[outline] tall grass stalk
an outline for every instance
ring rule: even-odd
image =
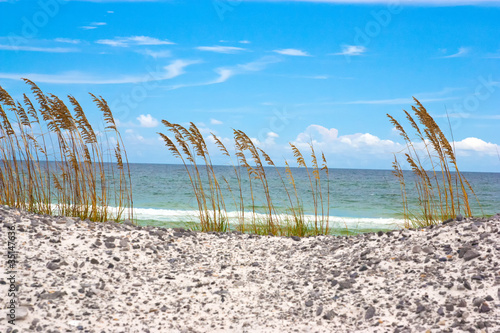
[[[106,126],[105,132],[100,134],[94,130],[77,100],[72,96],[68,96],[72,110],[57,96],[43,93],[37,85],[28,79],[24,79],[35,98],[36,104],[25,94],[22,102],[16,101],[0,86],[0,203],[6,205],[42,214],[57,214],[78,217],[94,221],[119,220],[125,217],[132,218],[133,199],[127,155],[111,111],[103,98],[91,95],[94,102],[103,113]],[[111,134],[113,139],[102,142],[103,135]],[[111,156],[114,160],[112,165],[108,161]],[[116,211],[112,212],[110,206],[114,206]]]
[[[227,231],[231,229],[226,208],[224,193],[221,183],[225,185],[237,213],[237,224],[235,228],[240,231],[260,234],[309,236],[329,233],[329,219],[330,189],[329,172],[325,156],[321,155],[323,164],[320,169],[314,147],[310,145],[312,164],[312,176],[301,152],[296,146],[290,145],[299,166],[306,168],[310,183],[314,210],[314,218],[312,223],[305,217],[301,197],[298,192],[293,174],[287,161],[285,161],[285,178],[267,153],[256,145],[248,135],[240,130],[234,130],[234,160],[228,149],[214,133],[210,139],[225,157],[229,158],[237,184],[231,184],[226,175],[216,175],[205,140],[195,125],[191,123],[189,129],[162,119],[170,134],[159,133],[171,153],[182,161],[191,184],[198,207],[200,222],[200,230],[205,231]],[[286,194],[284,211],[279,211],[274,202],[279,199],[269,183],[268,176],[271,170],[277,173]],[[245,185],[248,189],[249,197],[245,203]],[[327,179],[322,181],[322,175],[326,175]],[[256,197],[258,192],[260,197]]]
[[[393,173],[398,179],[400,184],[403,207],[403,214],[406,226],[426,226],[461,215],[466,217],[473,216],[469,201],[469,194],[476,196],[471,186],[459,170],[454,149],[438,125],[422,104],[414,98],[416,105],[412,106],[413,116],[408,112],[404,111],[406,118],[415,132],[417,140],[415,142],[396,119],[387,113],[390,121],[403,138],[406,144],[403,154],[412,171],[414,180],[414,188],[418,196],[419,210],[410,209],[407,195],[408,187],[400,163],[395,155],[393,165]]]
[[[202,231],[217,231],[222,232],[228,230],[228,221],[224,199],[220,183],[217,179],[205,141],[195,124],[191,123],[189,128],[163,120],[161,121],[170,131],[174,136],[176,143],[163,133],[158,133],[163,139],[167,147],[174,156],[182,160],[184,166],[194,192],[198,207]],[[200,158],[205,163],[200,165],[197,159]],[[201,179],[207,179],[206,183]],[[206,178],[201,178],[203,174]]]

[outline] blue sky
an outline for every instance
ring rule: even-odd
[[[320,1],[192,1],[182,0],[160,1],[126,1],[0,0],[0,85],[18,99],[29,90],[19,79],[24,76],[36,82],[43,90],[61,96],[73,94],[82,104],[92,122],[98,124],[100,115],[87,93],[102,95],[109,103],[119,123],[131,162],[175,163],[155,133],[163,130],[160,119],[183,124],[193,121],[206,133],[214,132],[230,145],[233,128],[243,130],[273,157],[278,164],[291,156],[288,141],[304,148],[312,138],[317,150],[324,150],[331,167],[390,169],[393,153],[401,149],[401,141],[384,114],[388,113],[403,120],[403,109],[411,110],[412,96],[419,98],[447,133],[449,115],[460,165],[463,170],[499,172],[500,168],[500,108],[500,1],[358,1],[354,0]],[[214,162],[226,163],[214,150]]]

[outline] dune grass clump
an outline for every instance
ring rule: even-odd
[[[132,218],[132,190],[127,155],[112,113],[104,99],[91,94],[92,99],[103,114],[106,126],[104,131],[95,131],[91,125],[78,101],[73,96],[68,96],[72,110],[57,96],[43,93],[37,85],[28,79],[22,79],[29,85],[36,100],[36,104],[24,93],[22,102],[16,101],[0,86],[0,204],[6,205],[40,214],[54,214],[78,217],[95,221],[119,220],[125,217]]]
[[[232,183],[226,175],[218,175],[212,164],[206,141],[195,124],[191,123],[188,128],[163,120],[162,122],[172,134],[172,138],[159,132],[171,154],[182,161],[191,184],[198,207],[201,230],[223,232],[231,230],[225,197],[229,196],[237,214],[235,227],[238,231],[266,235],[302,236],[324,234],[329,233],[329,213],[330,199],[329,172],[325,156],[321,154],[322,166],[318,166],[318,158],[311,143],[310,147],[311,151],[312,167],[308,167],[302,154],[296,146],[290,144],[299,167],[304,167],[310,182],[315,217],[311,220],[304,215],[302,199],[297,190],[295,179],[287,161],[285,161],[285,175],[282,175],[272,159],[242,131],[234,130],[234,159],[228,149],[216,135],[212,134],[210,138],[223,155],[228,157],[232,166],[235,181]],[[278,211],[275,204],[275,194],[268,180],[270,169],[276,171],[286,196],[285,211]],[[244,197],[244,186],[248,186],[249,199]],[[321,177],[322,173],[326,176],[326,180]]]
[[[404,218],[406,227],[419,227],[428,226],[451,218],[455,218],[459,215],[466,217],[472,216],[472,210],[469,202],[470,196],[475,194],[470,184],[460,172],[458,168],[454,147],[450,143],[435,121],[422,104],[414,98],[416,106],[412,106],[415,118],[408,112],[404,110],[406,117],[414,131],[418,140],[414,141],[397,120],[387,113],[390,121],[405,140],[406,148],[403,154],[405,159],[412,170],[414,182],[414,188],[408,184],[397,156],[394,157],[393,168],[393,173],[400,182]],[[419,210],[412,209],[407,194],[410,189],[416,191],[418,198]]]
[[[180,125],[170,123],[163,119],[162,122],[171,132],[174,136],[179,148],[174,143],[169,137],[161,133],[158,133],[163,139],[170,152],[177,158],[181,159],[192,186],[198,207],[201,226],[202,231],[213,231],[224,232],[229,230],[228,220],[221,185],[216,176],[205,141],[198,128],[192,122],[190,127],[186,128]],[[198,158],[202,158],[203,164],[199,163]],[[205,178],[208,182],[203,182]]]

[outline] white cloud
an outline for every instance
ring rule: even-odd
[[[247,63],[238,65],[234,67],[226,68],[217,68],[216,71],[219,75],[219,77],[215,79],[212,83],[221,83],[226,81],[232,76],[249,72],[255,72],[260,71],[266,68],[269,64],[279,62],[278,58],[272,57],[263,57],[263,58]]]
[[[149,114],[145,115],[141,114],[140,116],[136,118],[139,122],[141,127],[150,128],[156,127],[159,125],[159,121],[153,117]]]
[[[107,23],[105,22],[93,22],[86,26],[81,26],[80,28],[85,30],[89,30],[96,29],[98,27],[107,25]]]
[[[135,45],[170,45],[176,43],[166,40],[161,40],[153,37],[143,36],[131,36],[129,37],[116,37],[113,39],[102,39],[97,41],[96,43],[116,47],[127,47]]]
[[[500,120],[500,115],[485,115],[483,116],[477,116],[478,118],[483,119],[499,120]]]
[[[146,141],[145,140],[144,137],[140,135],[136,135],[135,137],[137,141],[142,142]]]
[[[127,134],[128,134],[128,140],[134,143],[138,143],[145,142],[145,138],[142,136],[138,134],[133,130],[132,129],[128,129],[124,132]]]
[[[217,134],[216,133],[218,132],[207,127],[203,127],[198,125],[197,127],[201,134],[206,136],[211,135],[211,133]]]
[[[329,78],[329,76],[327,75],[318,75],[314,76],[305,77],[308,78],[313,79],[317,79],[324,80]]]
[[[295,141],[297,143],[307,143],[311,141],[311,139],[318,139],[323,142],[332,142],[338,138],[338,130],[334,128],[329,129],[319,125],[312,124],[306,128],[306,131],[298,135]]]
[[[267,56],[261,58],[254,61],[243,64],[238,65],[234,68],[236,73],[249,72],[260,71],[264,69],[270,64],[276,63],[282,61],[277,57],[271,56]]]
[[[0,73],[0,78],[18,80],[21,78],[28,78],[36,82],[58,84],[115,84],[138,83],[154,81],[161,81],[174,78],[185,73],[184,68],[192,64],[198,63],[198,61],[183,60],[179,59],[153,73],[149,73],[140,75],[131,75],[121,76],[115,75],[111,77],[104,77],[76,71],[65,72],[60,74],[17,73]]]
[[[251,42],[247,40],[242,40],[240,41],[239,42],[239,43],[244,44],[250,44]]]
[[[65,53],[78,52],[79,50],[74,48],[54,47],[42,47],[26,46],[10,45],[0,44],[0,50],[15,51],[41,52],[52,53]]]
[[[167,58],[172,56],[172,55],[171,51],[167,50],[156,51],[147,49],[148,50],[143,50],[138,52],[152,57],[156,59],[161,58]]]
[[[168,74],[164,77],[169,79],[180,75],[185,73],[184,68],[190,65],[199,63],[199,61],[174,60],[170,65],[169,65],[165,67],[167,73]]]
[[[208,81],[197,83],[179,84],[168,87],[168,90],[173,90],[181,88],[190,87],[202,86],[216,84],[225,82],[227,80],[235,74],[232,70],[228,69],[220,68],[218,68],[214,70],[218,75],[215,79]]]
[[[230,69],[222,68],[218,68],[215,70],[218,75],[219,75],[215,80],[211,81],[209,81],[209,84],[213,84],[222,83],[226,81],[236,73]]]
[[[338,129],[332,128],[329,129],[320,125],[311,124],[304,132],[299,134],[293,143],[300,148],[308,148],[308,144],[312,141],[314,147],[326,154],[337,153],[345,153],[362,152],[368,154],[392,153],[401,149],[402,146],[398,143],[391,140],[383,140],[369,133],[358,133],[347,135],[339,135]]]
[[[354,45],[341,45],[342,51],[338,53],[334,53],[333,55],[338,55],[353,56],[357,56],[361,55],[367,51],[366,47],[362,46]]]
[[[317,151],[323,151],[325,155],[334,154],[341,154],[355,158],[360,156],[373,155],[377,155],[377,158],[388,158],[394,153],[404,151],[406,145],[390,140],[385,140],[369,133],[359,133],[344,135],[340,135],[337,129],[333,128],[329,129],[322,126],[313,124],[307,127],[305,131],[299,134],[293,142],[299,149],[308,149],[311,141]],[[496,156],[500,151],[500,145],[489,142],[473,137],[469,137],[453,143],[457,156],[471,156],[475,154],[481,156]],[[419,142],[414,145],[423,149],[423,144]]]
[[[274,50],[273,52],[284,55],[295,56],[308,56],[310,55],[306,52],[298,49],[280,49],[278,50]]]
[[[486,155],[497,155],[500,150],[500,145],[489,142],[486,142],[478,138],[473,137],[469,137],[460,141],[454,142],[454,146],[457,152],[457,154],[462,153],[466,154],[471,152],[475,152]]]
[[[457,53],[450,55],[441,57],[444,58],[454,58],[463,57],[470,53],[470,48],[462,47],[460,47]]]
[[[81,41],[77,39],[61,38],[58,38],[54,39],[55,42],[71,44],[79,44]]]
[[[223,122],[219,120],[215,119],[210,119],[210,123],[213,125],[219,125],[223,124]]]
[[[195,48],[202,51],[206,51],[219,53],[232,54],[247,50],[248,49],[238,47],[224,46],[200,46]]]
[[[276,148],[276,144],[275,139],[279,137],[278,133],[272,132],[267,132],[262,141],[257,138],[252,137],[250,138],[253,143],[260,148],[265,149],[271,149]]]
[[[237,65],[232,67],[219,67],[214,70],[218,75],[215,79],[208,81],[198,83],[186,84],[181,84],[169,87],[169,90],[177,89],[187,87],[202,86],[215,84],[222,83],[226,81],[230,78],[236,75],[243,74],[250,72],[255,72],[260,71],[266,68],[269,64],[276,63],[282,61],[277,57],[269,56],[267,57],[263,57],[257,60],[248,63],[242,64]]]

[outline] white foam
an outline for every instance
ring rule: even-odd
[[[160,222],[195,222],[199,221],[199,211],[195,210],[175,210],[163,209],[141,208],[134,208],[134,218],[141,220],[152,220]],[[329,225],[341,228],[346,226],[350,229],[381,228],[399,228],[404,224],[404,220],[392,218],[366,218],[329,216]],[[226,213],[230,223],[237,223],[241,214],[235,211],[231,211]],[[255,219],[261,221],[266,219],[267,214],[255,213]],[[245,212],[245,220],[247,223],[252,220],[252,212]],[[314,223],[314,215],[304,215],[305,219],[310,223]],[[281,214],[279,220],[291,220],[291,215]],[[213,215],[213,211],[208,213]]]
[[[345,217],[333,216],[329,216],[328,220],[330,227],[339,228],[348,228],[349,230],[360,229],[397,229],[402,227],[405,221],[403,219],[389,218]],[[199,211],[195,210],[180,210],[166,209],[144,208],[134,208],[133,213],[134,219],[145,221],[153,221],[162,223],[183,222],[199,222]],[[240,220],[240,212],[234,211],[230,211],[226,213],[230,224],[237,224]],[[268,215],[261,213],[255,213],[254,219],[259,222],[265,221]],[[292,215],[280,214],[278,216],[280,221],[292,221]],[[313,224],[315,219],[314,215],[305,215],[304,218],[309,224]],[[245,223],[251,222],[253,213],[251,212],[245,212]],[[108,207],[108,212],[113,216],[118,212],[116,207]],[[55,214],[59,213],[60,205],[52,205]],[[124,210],[123,216],[127,215],[127,210]],[[209,215],[213,216],[213,211],[209,211]]]

